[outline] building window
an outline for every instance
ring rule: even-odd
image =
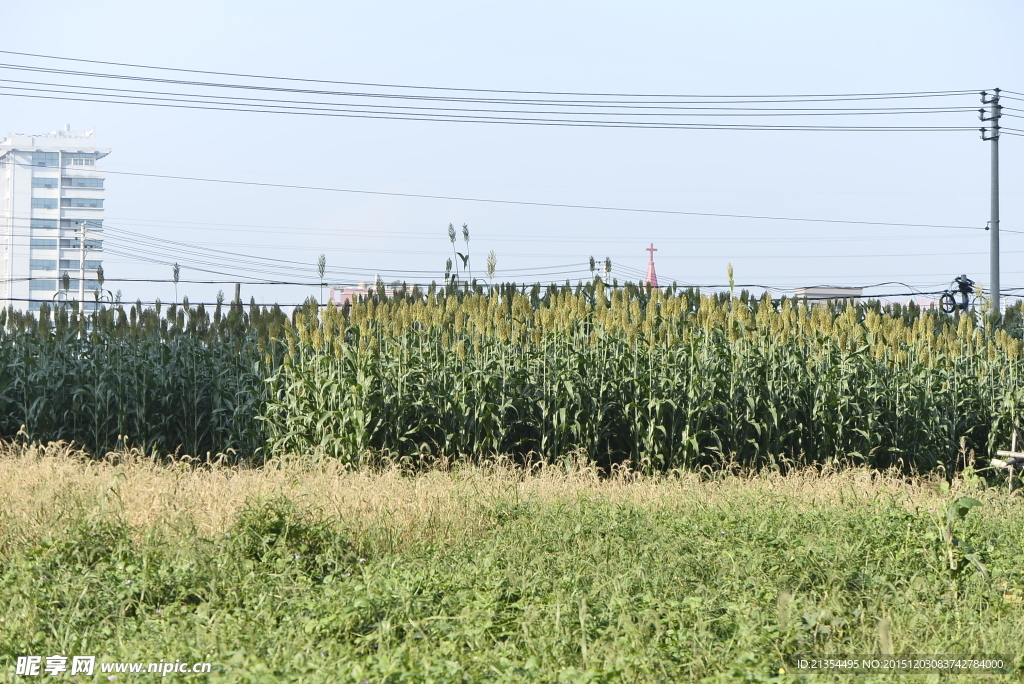
[[[58,219],[45,219],[33,218],[31,221],[31,228],[36,229],[58,229]]]
[[[64,229],[79,229],[83,220],[81,219],[60,219],[60,227]],[[97,220],[85,220],[86,228],[89,230],[102,230],[103,226],[103,219]]]
[[[53,152],[49,152],[35,151],[33,154],[33,166],[54,167],[58,166],[59,153]]]
[[[70,302],[66,301],[58,303],[55,303],[51,301],[46,302],[40,301],[29,301],[30,311],[37,312],[41,310],[41,306],[46,303],[52,312],[57,307],[70,305]],[[88,301],[81,303],[81,305],[85,311],[96,311],[99,307],[98,303],[94,301]],[[76,311],[79,304],[75,304]]]
[[[52,291],[57,289],[57,281],[52,279],[34,279],[30,281],[29,290],[47,290]]]
[[[37,270],[52,271],[57,269],[57,260],[45,259],[30,259],[30,270]]]
[[[61,198],[61,207],[76,208],[103,208],[103,199],[85,198]]]
[[[59,240],[61,249],[79,249],[79,240],[76,238],[63,238]],[[90,250],[103,250],[103,241],[96,239],[86,239],[86,248]]]
[[[64,165],[83,166],[95,166],[95,155],[90,153],[64,153]]]
[[[59,262],[59,267],[61,271],[72,269],[77,270],[80,268],[80,261],[77,259],[61,259]],[[96,270],[101,264],[103,260],[87,260],[84,261],[86,270]]]
[[[57,304],[51,301],[42,301],[34,300],[29,302],[29,311],[36,312],[40,311],[43,304],[47,304],[51,311],[54,310],[55,306],[68,305],[70,302],[64,302]],[[94,301],[92,302],[87,301],[81,304],[81,305],[85,311],[96,311],[99,307],[98,303]]]
[[[64,177],[61,184],[65,187],[76,187],[99,188],[103,188],[104,179],[92,177]]]
[[[31,238],[30,245],[32,249],[57,249],[57,239]]]
[[[32,182],[32,188],[45,188],[54,189],[58,187],[58,179],[54,177],[33,177]]]
[[[85,279],[85,289],[88,293],[94,290],[100,289],[98,280],[92,279]],[[76,292],[79,288],[80,279],[76,278],[69,278],[69,292]]]
[[[29,311],[36,312],[40,311],[43,304],[47,304],[51,310],[54,308],[54,302],[34,300],[29,302]],[[97,302],[83,302],[83,308],[87,311],[95,311],[97,308]]]
[[[31,208],[48,209],[57,209],[57,198],[32,198],[31,203]]]

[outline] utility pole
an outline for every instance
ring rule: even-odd
[[[79,294],[79,315],[84,319],[85,271],[86,244],[87,230],[87,221],[80,221],[80,271]]]
[[[1001,115],[1001,106],[999,102],[1000,89],[996,88],[990,96],[986,91],[981,92],[982,104],[988,106],[988,111],[984,107],[979,110],[981,121],[990,124],[981,129],[982,140],[991,142],[991,193],[990,216],[988,227],[990,234],[990,270],[992,310],[996,315],[1001,315],[1000,296],[1000,258],[999,235],[1000,222],[999,211],[999,152],[998,148],[999,134],[999,119]]]

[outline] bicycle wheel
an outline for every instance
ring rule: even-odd
[[[959,307],[953,294],[947,291],[941,295],[939,302],[941,311],[947,314],[951,314]]]

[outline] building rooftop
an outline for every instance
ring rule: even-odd
[[[863,293],[863,288],[859,287],[823,286],[812,286],[796,288],[794,291],[794,297],[810,300],[856,299],[859,299]]]
[[[0,154],[13,150],[71,151],[96,152],[99,159],[110,153],[109,149],[96,147],[96,141],[95,130],[83,131],[72,131],[69,124],[63,129],[41,134],[8,133],[7,137],[0,143]]]

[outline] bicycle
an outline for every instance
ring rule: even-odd
[[[970,279],[964,274],[955,278],[951,283],[951,287],[944,292],[940,297],[940,309],[947,314],[951,314],[958,309],[964,311],[968,309],[971,303],[971,296],[974,292],[974,281]],[[960,294],[960,301],[958,302],[955,295]]]

